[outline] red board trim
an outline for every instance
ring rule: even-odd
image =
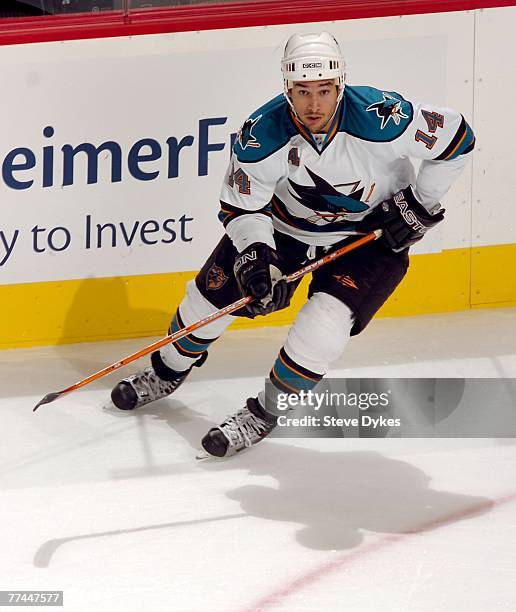
[[[182,6],[160,9],[134,10],[127,13],[120,11],[93,14],[61,15],[23,19],[0,19],[0,45],[137,35],[284,24],[315,22],[404,15],[460,11],[510,6],[516,6],[516,0],[319,0],[263,0],[245,2]]]

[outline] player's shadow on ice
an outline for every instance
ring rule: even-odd
[[[226,460],[208,460],[199,462],[198,467],[223,479],[225,471],[236,469],[248,471],[250,476],[270,476],[277,480],[278,485],[268,486],[250,484],[227,491],[226,495],[231,499],[239,502],[243,511],[248,515],[270,520],[301,524],[296,534],[297,541],[305,547],[321,550],[339,550],[352,548],[360,544],[363,538],[363,530],[399,534],[421,532],[487,512],[494,504],[488,498],[432,489],[430,477],[420,469],[406,462],[384,456],[378,452],[364,451],[329,452],[298,447],[278,441],[265,440],[251,449]],[[211,424],[200,414],[175,401],[159,402],[154,410],[148,409],[150,418],[164,420],[195,449],[199,448],[200,440]],[[342,439],[342,448],[346,448],[346,441]],[[321,440],[321,449],[326,444]]]
[[[227,490],[225,495],[240,504],[240,512],[197,519],[194,514],[191,520],[162,523],[117,530],[74,534],[45,541],[35,553],[34,566],[44,568],[49,566],[55,553],[68,543],[99,538],[115,538],[118,543],[120,536],[149,531],[163,530],[164,537],[174,538],[173,529],[193,528],[210,523],[216,525],[221,522],[253,517],[299,525],[294,536],[300,545],[315,550],[350,550],[362,544],[364,530],[381,534],[403,534],[420,533],[483,514],[492,508],[493,502],[487,498],[433,489],[430,477],[421,470],[407,462],[387,457],[378,452],[358,451],[327,452],[293,446],[279,440],[265,440],[252,449],[227,460],[208,460],[194,464],[192,451],[192,487],[199,486],[196,471],[209,472],[224,487],[224,474],[231,470],[248,471],[250,484]],[[204,415],[184,406],[180,401],[158,401],[137,411],[138,419],[164,421],[193,448],[199,448],[199,441],[211,425]],[[166,472],[163,467],[147,464],[118,476],[123,478],[162,475]],[[273,477],[278,483],[271,486],[253,484],[254,477]],[[132,413],[113,412],[124,418],[131,418]],[[342,440],[342,447],[346,449],[346,440]],[[177,473],[175,465],[170,473]]]
[[[342,550],[357,546],[362,542],[364,530],[380,533],[418,533],[485,512],[491,508],[492,502],[485,498],[432,489],[429,477],[421,470],[406,462],[389,458],[375,452],[325,452],[273,443],[256,451],[256,457],[238,457],[240,467],[248,469],[251,475],[269,475],[278,480],[278,486],[246,485],[227,492],[228,497],[239,502],[243,511],[250,515],[265,519],[300,524],[295,537],[301,545],[318,550]],[[207,470],[219,468],[206,465]]]

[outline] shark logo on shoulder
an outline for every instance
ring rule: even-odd
[[[401,119],[407,119],[410,117],[402,111],[402,102],[385,92],[382,92],[383,96],[383,100],[379,102],[369,105],[366,109],[367,112],[375,111],[378,117],[382,120],[381,129],[383,130],[391,118],[396,125],[400,125]]]
[[[254,119],[248,118],[244,123],[238,133],[238,141],[242,149],[246,149],[248,147],[258,148],[261,146],[252,132],[253,129],[257,122],[261,119],[262,115],[260,115]]]

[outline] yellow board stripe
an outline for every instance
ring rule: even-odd
[[[183,273],[159,274],[0,286],[0,349],[150,336],[165,336],[172,314],[184,295],[186,283],[195,276],[194,272]],[[516,305],[516,275],[506,273],[516,268],[516,244],[501,245],[448,250],[434,254],[412,256],[409,272],[400,286],[380,311],[379,316],[402,316],[488,307]],[[296,293],[290,308],[256,320],[240,319],[232,326],[238,329],[290,324],[305,300],[308,282],[306,278]]]

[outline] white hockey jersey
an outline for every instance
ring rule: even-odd
[[[273,228],[310,245],[329,246],[348,236],[360,233],[360,222],[375,206],[411,183],[419,201],[430,210],[436,206],[460,173],[475,142],[472,130],[460,113],[448,108],[439,108],[429,104],[411,103],[396,92],[388,92],[365,86],[346,86],[341,102],[326,134],[313,136],[296,117],[283,95],[278,96],[256,111],[244,122],[234,146],[231,159],[221,191],[221,209],[219,217],[236,247],[240,252],[253,242],[265,242],[274,248]],[[423,159],[417,178],[410,158]]]

